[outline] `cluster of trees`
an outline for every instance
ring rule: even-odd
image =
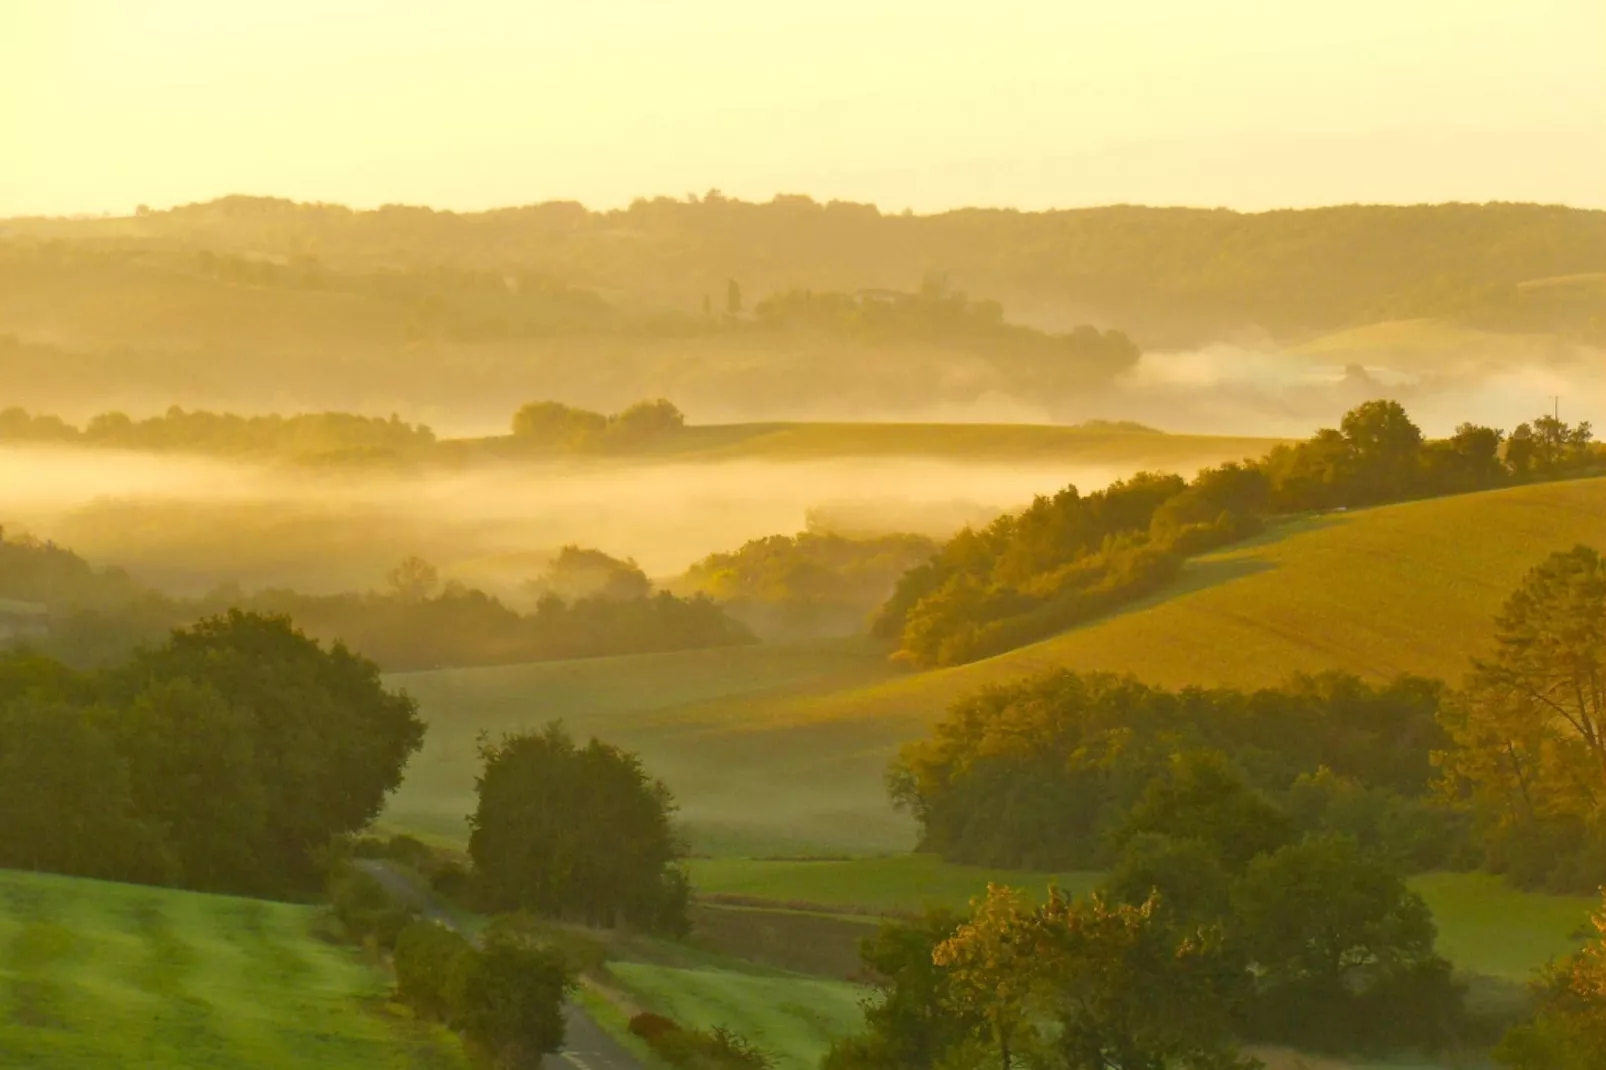
[[[609,601],[630,601],[646,597],[654,593],[651,581],[633,559],[619,559],[600,551],[572,544],[563,546],[540,576],[522,586],[524,593],[537,603],[550,597],[569,602],[598,598]]]
[[[682,597],[655,591],[639,567],[593,550],[567,546],[532,584],[537,598],[534,611],[522,614],[485,592],[457,583],[442,583],[436,568],[417,558],[408,558],[391,571],[385,591],[312,596],[280,588],[247,593],[226,586],[196,600],[171,598],[142,587],[118,569],[97,569],[64,548],[26,537],[8,538],[0,528],[0,597],[42,604],[50,611],[43,634],[24,637],[32,647],[81,667],[110,665],[129,657],[140,645],[158,642],[173,628],[232,609],[291,617],[314,638],[350,645],[390,671],[653,652],[751,643],[754,635],[705,595]]]
[[[312,634],[340,639],[366,652],[388,670],[396,671],[453,666],[500,664],[741,645],[755,641],[752,632],[706,596],[678,597],[666,591],[641,590],[627,572],[615,572],[617,586],[566,599],[555,592],[551,573],[533,582],[542,592],[532,612],[520,613],[490,594],[458,583],[440,584],[427,564],[411,559],[397,568],[391,587],[383,592],[307,595],[285,590],[269,590],[242,597],[225,593],[208,596],[208,601],[223,598],[248,608],[291,615]]]
[[[1606,459],[1594,444],[1592,428],[1587,421],[1572,425],[1548,415],[1518,426],[1509,436],[1496,429],[1463,422],[1448,439],[1428,441],[1396,401],[1369,401],[1346,414],[1338,429],[1324,428],[1306,442],[1276,447],[1256,465],[1266,479],[1265,498],[1260,506],[1273,514],[1365,505],[1483,489],[1514,481],[1561,478],[1600,470]]]
[[[949,287],[945,276],[929,276],[918,293],[878,290],[853,293],[794,290],[767,297],[754,308],[754,322],[766,328],[823,332],[875,344],[922,340],[948,347],[985,350],[993,361],[1017,366],[1028,361],[1046,385],[1064,387],[1080,382],[1100,382],[1137,364],[1141,351],[1124,333],[1084,324],[1065,334],[1005,323],[1003,306],[997,300],[973,300]]]
[[[688,930],[689,881],[678,862],[686,850],[672,828],[673,798],[663,783],[649,776],[637,755],[595,740],[581,747],[556,721],[540,731],[481,741],[483,770],[477,782],[478,802],[470,821],[469,849],[480,906],[497,911],[519,910],[606,928],[623,923],[640,930],[680,935]]]
[[[1424,903],[1393,874],[1341,839],[1311,840],[1259,857],[1229,877],[1208,850],[1172,851],[1171,865],[1137,895],[1136,871],[1118,873],[1108,888],[1074,901],[1053,889],[1037,904],[1015,889],[992,885],[964,917],[934,909],[915,922],[888,923],[862,946],[865,971],[882,996],[866,1005],[863,1030],[836,1043],[821,1064],[825,1070],[892,1070],[905,1067],[1026,1065],[1063,1070],[1246,1070],[1259,1064],[1240,1055],[1240,1042],[1275,1042],[1340,1052],[1394,1052],[1443,1048],[1466,1026],[1461,992],[1451,980],[1449,964],[1432,952],[1435,929]]]
[[[1084,497],[1072,486],[1050,498],[1040,497],[1021,514],[1001,516],[982,530],[967,528],[952,538],[927,562],[907,572],[871,621],[871,634],[899,642],[898,658],[925,666],[952,665],[992,655],[1058,631],[1163,587],[1179,570],[1185,549],[1194,551],[1236,539],[1256,529],[1254,516],[1212,496],[1218,484],[1230,494],[1241,479],[1242,468],[1231,465],[1200,474],[1195,495],[1182,477],[1141,474]]]
[[[516,445],[532,452],[555,453],[633,452],[673,440],[685,427],[684,415],[668,400],[660,399],[636,403],[610,416],[551,401],[531,402],[520,408],[512,418],[512,431]]]
[[[97,569],[69,549],[26,534],[8,536],[4,527],[0,525],[0,597],[55,607],[101,606],[121,605],[148,599],[151,594],[123,570],[115,567]]]
[[[892,593],[901,575],[933,557],[938,544],[922,535],[899,535],[853,538],[827,532],[804,532],[793,537],[777,535],[748,541],[735,551],[715,553],[696,563],[670,587],[681,593],[703,593],[767,640],[860,633],[867,616]]]
[[[1463,423],[1449,439],[1429,442],[1398,403],[1378,399],[1347,412],[1338,429],[1323,429],[1306,442],[1277,446],[1262,459],[1204,469],[1193,479],[1143,473],[1085,497],[1073,486],[978,530],[967,528],[944,545],[930,561],[908,572],[874,618],[872,633],[899,642],[898,657],[922,665],[950,665],[987,656],[1030,642],[1154,591],[1173,578],[1185,557],[1259,531],[1269,517],[1320,509],[1344,508],[1494,487],[1514,480],[1559,478],[1601,470],[1606,464],[1588,423],[1572,425],[1548,416],[1520,426],[1508,439],[1499,430]]]
[[[393,415],[389,419],[334,412],[254,416],[186,410],[174,405],[160,416],[136,420],[121,412],[106,412],[94,417],[81,429],[52,415],[34,415],[17,407],[0,411],[0,442],[56,443],[148,451],[192,452],[233,456],[270,456],[304,460],[332,460],[378,458],[411,458],[427,453],[436,441],[428,426],[410,424]]]
[[[413,700],[382,686],[377,665],[337,644],[326,650],[282,619],[234,611],[178,632],[117,668],[85,675],[43,656],[18,652],[0,655],[0,845],[0,866],[271,896],[303,889],[317,881],[320,851],[334,839],[371,823],[425,734]]]
[[[922,847],[957,862],[1050,870],[1105,868],[1114,863],[1133,834],[1150,831],[1141,814],[1159,793],[1188,789],[1201,814],[1218,816],[1223,799],[1276,812],[1275,830],[1230,829],[1246,846],[1269,845],[1301,833],[1343,832],[1415,869],[1455,862],[1454,825],[1432,798],[1432,753],[1447,743],[1437,721],[1444,689],[1434,681],[1406,676],[1379,687],[1340,672],[1293,679],[1283,686],[1248,693],[1224,688],[1167,691],[1127,677],[1059,671],[1012,685],[987,689],[955,704],[928,738],[905,746],[891,774],[892,796],[920,821]]]
[[[1579,547],[1552,555],[1529,573],[1496,622],[1494,652],[1457,692],[1436,681],[1406,676],[1381,685],[1334,672],[1248,693],[1225,688],[1166,691],[1123,677],[1060,672],[981,692],[957,703],[928,738],[905,746],[888,777],[893,797],[919,820],[923,847],[958,862],[1045,869],[1107,868],[1152,835],[1201,842],[1234,866],[1309,836],[1342,835],[1404,872],[1482,866],[1523,883],[1563,890],[1593,889],[1606,882],[1606,827],[1599,821],[1606,777],[1606,570],[1598,550]]]

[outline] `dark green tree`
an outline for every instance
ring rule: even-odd
[[[638,927],[673,932],[684,930],[687,889],[683,873],[675,863],[683,852],[670,826],[674,803],[667,787],[647,774],[638,756],[594,740],[581,748],[556,721],[538,733],[505,736],[499,741],[482,740],[477,810],[471,818],[469,850],[489,905],[497,909],[518,909],[610,927],[622,921]]]
[[[1130,837],[1103,887],[1113,901],[1139,907],[1157,895],[1158,910],[1173,922],[1186,927],[1221,922],[1230,912],[1232,879],[1214,846],[1196,839],[1178,839],[1148,832]]]
[[[122,880],[162,882],[173,875],[174,867],[159,830],[139,813],[131,790],[128,766],[111,740],[80,707],[27,695],[0,705],[0,866]]]
[[[130,704],[147,695],[143,714],[155,730],[171,736],[189,731],[214,742],[245,729],[254,776],[243,776],[215,806],[239,804],[245,815],[264,814],[259,836],[230,853],[249,856],[253,865],[248,883],[236,890],[283,890],[315,878],[315,852],[336,836],[361,830],[373,821],[387,796],[400,782],[405,762],[422,744],[424,728],[411,697],[385,689],[376,666],[338,643],[326,651],[283,618],[233,611],[174,633],[165,645],[142,653],[112,681],[113,691]],[[244,765],[248,745],[235,739],[223,749],[226,761]],[[196,785],[215,781],[217,772],[195,769],[201,757],[192,751],[188,763]],[[159,770],[161,758],[141,759],[142,768]],[[200,723],[214,717],[223,723]]]
[[[1233,889],[1231,935],[1238,952],[1250,963],[1255,980],[1245,1028],[1256,1038],[1339,1051],[1434,1047],[1450,1041],[1460,1021],[1462,993],[1452,981],[1449,964],[1435,953],[1436,929],[1427,906],[1388,863],[1363,854],[1350,838],[1331,836],[1308,839],[1254,859]]]
[[[128,764],[133,799],[139,811],[162,830],[189,888],[247,890],[253,888],[260,863],[258,856],[270,829],[269,797],[257,761],[255,724],[247,714],[226,702],[211,686],[182,677],[151,680],[126,707],[102,719]]]
[[[1174,757],[1164,772],[1149,783],[1131,810],[1117,839],[1124,840],[1146,833],[1204,844],[1228,871],[1241,871],[1253,857],[1276,849],[1289,841],[1293,830],[1285,814],[1243,781],[1224,755],[1216,752],[1188,751]]]
[[[1380,501],[1397,499],[1413,490],[1418,480],[1423,440],[1422,434],[1399,403],[1391,400],[1378,400],[1365,403],[1346,413],[1339,427],[1352,452],[1361,501]]]
[[[537,1065],[542,1056],[559,1050],[565,1035],[563,1005],[574,984],[560,952],[553,948],[533,946],[494,930],[487,934],[483,947],[469,954],[458,954],[451,959],[443,996],[451,1011],[451,1022],[475,1047],[488,1054],[491,1065],[509,1070]]]

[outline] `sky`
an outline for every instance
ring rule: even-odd
[[[567,198],[598,208],[713,189],[752,201],[792,192],[926,212],[968,205],[1044,208],[1133,203],[1261,209],[1343,203],[1527,200],[1606,208],[1606,3],[1601,0],[1102,0],[952,2],[649,0],[272,0],[0,0],[0,215],[126,212],[244,193],[370,206],[402,202],[462,211]]]

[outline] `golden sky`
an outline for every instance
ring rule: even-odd
[[[241,192],[370,206],[395,201],[466,210],[559,198],[612,207],[640,196],[719,190],[751,200],[791,191],[925,211],[970,204],[1043,208],[1124,202],[1262,208],[1344,202],[1536,200],[1606,208],[1606,0],[1084,0],[889,3],[876,0],[451,0],[0,0],[0,214],[128,211],[138,202],[160,207]]]

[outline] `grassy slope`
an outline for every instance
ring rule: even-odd
[[[309,936],[309,907],[49,876],[0,871],[0,1067],[58,1068],[279,1067],[446,1068],[467,1066],[459,1046],[449,1035],[385,1011],[383,978],[344,950]]]
[[[608,969],[643,1007],[695,1028],[727,1027],[775,1056],[778,1070],[812,1070],[833,1039],[856,1030],[861,1020],[859,1003],[866,991],[847,982],[709,966],[692,967],[640,962],[614,962]]]
[[[1269,685],[1297,670],[1342,668],[1379,678],[1407,671],[1458,679],[1471,655],[1487,644],[1491,617],[1526,570],[1555,548],[1606,540],[1606,480],[1595,479],[1460,496],[1295,522],[1256,541],[1193,561],[1175,589],[1109,618],[993,659],[948,670],[905,675],[887,667],[879,650],[853,641],[411,674],[393,678],[420,698],[431,733],[385,820],[394,827],[461,841],[473,799],[476,732],[517,729],[562,716],[579,735],[594,734],[636,749],[680,798],[699,853],[730,855],[907,850],[913,827],[887,804],[881,775],[900,742],[919,736],[958,694],[1054,666],[1131,672],[1161,684]]]
[[[385,815],[385,825],[457,842],[467,835],[463,817],[473,809],[476,733],[514,731],[561,717],[577,736],[593,735],[630,746],[678,793],[684,818],[696,826],[698,850],[739,854],[822,849],[860,851],[909,846],[906,824],[885,807],[881,778],[886,755],[904,734],[900,724],[833,725],[817,739],[805,727],[778,735],[764,729],[759,712],[768,706],[806,701],[809,696],[851,690],[892,675],[882,653],[854,640],[793,646],[751,647],[399,675],[391,679],[419,698],[430,728],[424,751],[410,764],[406,780]]]

